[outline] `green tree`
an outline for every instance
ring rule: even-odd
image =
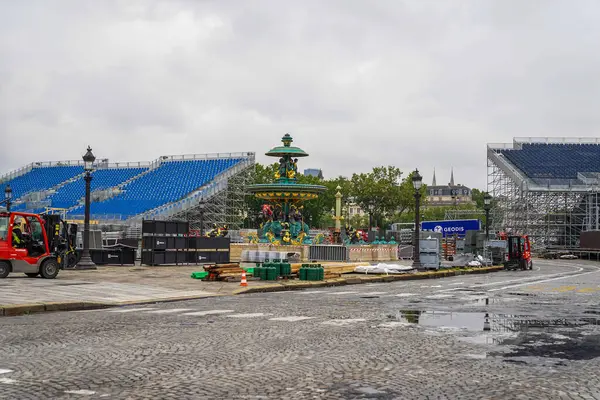
[[[484,199],[485,191],[477,189],[472,189],[472,198],[473,200],[476,204],[476,208],[479,209],[483,209],[484,207]]]
[[[371,173],[352,174],[351,183],[351,192],[355,202],[371,217],[372,222],[377,224],[382,227],[385,224],[386,220],[390,220],[394,217],[400,217],[415,206],[414,199],[414,189],[412,183],[412,173],[402,180],[403,174],[398,167],[391,166],[374,167]]]

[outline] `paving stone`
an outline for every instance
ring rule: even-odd
[[[535,299],[508,293],[527,293],[526,286],[488,293],[495,285],[481,286],[512,279],[521,284],[523,276],[540,279],[542,272],[518,271],[478,280],[468,275],[458,278],[465,286],[440,283],[441,288],[421,288],[423,281],[401,281],[377,284],[377,288],[361,285],[345,288],[329,288],[304,294],[260,293],[231,297],[215,297],[198,300],[82,312],[61,312],[2,318],[0,327],[0,399],[112,398],[117,399],[374,399],[560,399],[565,394],[574,399],[599,398],[598,358],[560,361],[546,357],[524,358],[525,364],[504,362],[507,345],[466,340],[463,330],[448,330],[408,322],[402,315],[408,311],[446,311],[464,313],[521,314],[556,317],[598,309],[597,300],[586,293],[551,291],[555,287],[600,284],[600,273],[550,283],[556,285],[540,291]],[[487,305],[464,299],[464,292],[442,298],[434,296],[456,287],[481,291],[491,298],[506,300]],[[548,340],[559,341],[595,338],[599,327],[593,326],[572,329]],[[421,313],[420,318],[433,324],[445,315]],[[556,264],[547,263],[545,274],[561,273]],[[388,293],[378,298],[361,298],[375,291]],[[415,293],[407,297],[395,296],[403,293]]]

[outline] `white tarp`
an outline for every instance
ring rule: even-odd
[[[357,273],[372,274],[400,274],[407,273],[413,270],[413,266],[407,266],[401,265],[380,263],[376,265],[362,266],[357,266],[353,271]]]

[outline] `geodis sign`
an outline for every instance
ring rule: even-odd
[[[467,231],[472,230],[479,231],[481,227],[480,220],[446,220],[444,221],[426,221],[422,223],[421,228],[424,231],[431,231],[440,233],[444,236],[452,235],[456,234],[461,236],[465,235]]]

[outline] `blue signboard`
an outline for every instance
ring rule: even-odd
[[[421,227],[422,231],[431,231],[443,233],[443,237],[452,235],[456,234],[459,236],[464,236],[468,230],[472,230],[479,231],[481,228],[480,220],[474,219],[472,220],[456,220],[434,221],[426,221],[422,222]]]

